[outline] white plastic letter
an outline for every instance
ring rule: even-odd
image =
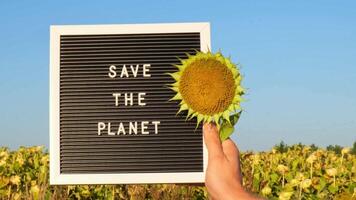
[[[121,95],[121,93],[114,93],[112,94],[115,98],[115,106],[118,106],[119,105],[119,101],[118,100]]]
[[[122,78],[125,74],[126,77],[129,77],[128,71],[127,70],[126,65],[123,65],[120,77]]]
[[[116,66],[114,65],[112,65],[109,67],[109,71],[108,76],[111,78],[115,78],[116,77],[116,73],[115,69],[116,71]]]
[[[160,121],[152,121],[152,125],[153,123],[155,127],[155,134],[158,134],[158,126],[160,123]]]
[[[149,67],[152,65],[148,64],[143,64],[143,77],[152,77],[150,76],[152,75],[145,72],[149,72]]]
[[[130,65],[131,70],[135,78],[136,77],[137,77],[139,66],[137,63],[135,70],[133,65]]]
[[[138,93],[138,105],[143,106],[147,105],[145,104],[147,103],[142,102],[144,99],[143,95],[144,97],[146,93]]]
[[[137,134],[137,122],[131,123],[133,122],[129,122],[129,135],[133,134],[131,133],[133,132],[136,136]]]
[[[118,130],[117,135],[121,135],[120,134],[122,131],[123,135],[126,135],[126,133],[122,122],[120,122]]]
[[[125,106],[129,105],[128,104],[128,100],[130,102],[130,106],[134,105],[133,104],[133,93],[126,93],[125,94]],[[129,97],[128,98],[128,94],[131,96]]]
[[[104,122],[98,122],[98,135],[101,135],[101,131],[104,130],[106,126]]]
[[[141,134],[146,134],[144,135],[149,134],[149,132],[145,130],[148,128],[147,126],[149,122],[147,121],[142,121],[141,124]]]
[[[108,135],[115,135],[115,132],[111,132],[111,123],[108,123],[108,129],[107,127],[108,131]]]

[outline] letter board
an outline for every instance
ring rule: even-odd
[[[187,57],[186,53],[193,54],[198,50],[207,51],[210,47],[210,27],[208,23],[180,23],[176,24],[98,25],[51,26],[50,54],[50,184],[108,184],[131,183],[177,183],[204,182],[204,173],[206,166],[206,150],[203,142],[201,125],[195,130],[196,120],[186,121],[186,113],[176,114],[179,108],[177,101],[169,101],[175,94],[166,86],[174,81],[167,73],[178,71],[174,65],[180,63],[179,58],[183,59]]]

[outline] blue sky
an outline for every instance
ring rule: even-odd
[[[48,145],[49,85],[49,26],[63,24],[112,24],[137,23],[198,22],[211,22],[212,51],[221,50],[243,66],[242,71],[245,76],[244,86],[248,88],[247,102],[243,105],[245,110],[236,128],[237,132],[233,137],[241,149],[267,150],[282,140],[289,144],[300,142],[307,144],[314,143],[321,146],[335,144],[351,146],[356,139],[356,3],[351,1],[183,1],[61,1],[56,2],[44,1],[0,1],[0,145],[15,148],[22,145]]]

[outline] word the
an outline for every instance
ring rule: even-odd
[[[124,93],[123,97],[124,101],[124,105],[126,106],[130,105],[131,107],[134,103],[134,93]],[[146,104],[147,103],[143,102],[144,100],[144,96],[147,94],[145,93],[138,93],[137,96],[137,104],[140,106],[145,106]],[[114,93],[112,94],[115,99],[115,106],[119,106],[119,99],[123,99],[119,97],[123,96],[122,95],[121,93]],[[135,98],[136,100],[136,97]]]

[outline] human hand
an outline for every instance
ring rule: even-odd
[[[217,128],[214,124],[210,123],[205,123],[203,127],[204,140],[208,150],[208,166],[206,172],[205,184],[207,188],[209,195],[214,199],[221,199],[225,200],[234,199],[251,200],[258,199],[244,190],[242,184],[242,176],[240,166],[240,158],[238,149],[234,142],[230,138],[222,142],[220,140],[219,133]]]

